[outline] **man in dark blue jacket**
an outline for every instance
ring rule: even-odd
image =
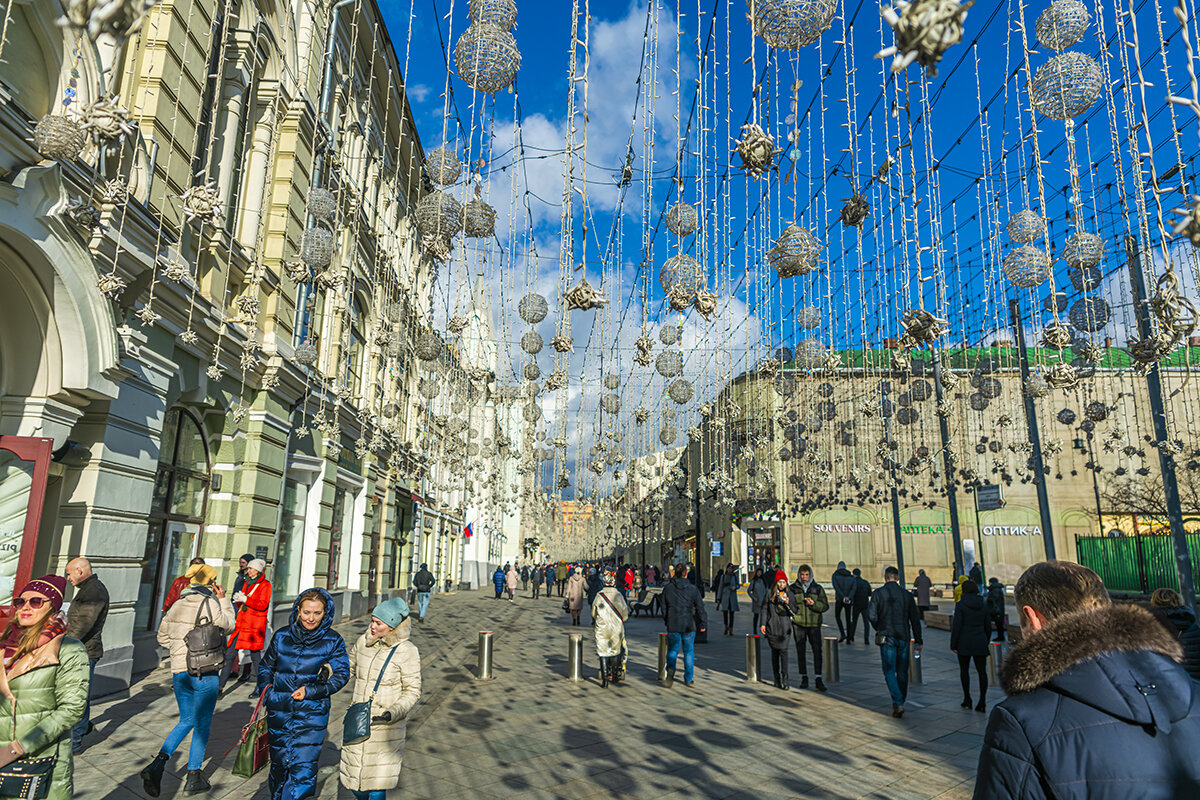
[[[667,673],[666,685],[670,686],[674,680],[676,660],[682,648],[684,657],[684,669],[685,685],[691,686],[693,682],[694,666],[694,647],[697,631],[706,631],[707,619],[699,589],[688,578],[688,565],[680,564],[674,567],[674,577],[666,583],[661,594],[664,618],[668,634]]]
[[[1200,797],[1200,684],[1190,679],[1179,664],[1180,646],[1149,612],[1131,605],[1113,606],[1100,578],[1091,570],[1070,562],[1048,561],[1031,566],[1016,583],[1014,598],[1021,618],[1022,639],[1004,661],[999,678],[1009,698],[992,710],[981,753],[974,796],[977,800],[994,798],[1106,800],[1120,798],[1159,800]]]

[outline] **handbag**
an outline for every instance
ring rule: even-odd
[[[565,599],[562,605],[562,609],[565,613],[570,611],[570,601]]]
[[[38,800],[47,796],[49,792],[53,771],[56,765],[57,753],[49,756],[34,759],[26,756],[11,762],[0,769],[0,797],[22,797],[28,800]],[[13,724],[12,741],[17,740],[16,703],[15,698],[13,702]],[[3,664],[0,664],[0,680],[7,691],[8,683]]]
[[[269,763],[269,738],[266,713],[259,714],[267,692],[265,688],[259,698],[249,723],[242,728],[232,773],[236,777],[250,778]]]
[[[398,645],[390,650],[377,678],[374,688],[367,700],[354,703],[349,707],[343,721],[343,745],[350,745],[360,743],[369,739],[371,735],[371,729],[372,705],[373,699],[381,684],[382,678]]]

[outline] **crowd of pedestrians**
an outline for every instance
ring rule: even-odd
[[[985,581],[979,564],[954,582],[949,647],[958,662],[964,709],[987,712],[989,644],[1005,637],[1010,606],[1019,620],[1021,638],[1001,665],[1000,682],[1006,698],[992,709],[980,757],[976,797],[1118,797],[1135,784],[1146,798],[1200,797],[1200,761],[1178,755],[1200,752],[1200,631],[1192,608],[1173,589],[1157,589],[1146,607],[1113,603],[1096,574],[1074,563],[1048,561],[1023,573],[1009,602],[1006,588],[995,576]],[[216,702],[236,668],[239,683],[253,680],[254,716],[264,715],[270,754],[267,782],[273,800],[299,800],[316,794],[318,761],[331,724],[331,696],[349,686],[351,697],[340,754],[339,782],[359,800],[381,800],[399,784],[409,715],[421,696],[421,657],[411,638],[414,615],[404,598],[381,602],[350,648],[334,629],[335,599],[321,587],[305,590],[294,601],[286,627],[271,632],[272,588],[264,561],[248,554],[240,560],[230,596],[216,582],[217,570],[196,558],[169,591],[157,639],[168,655],[178,719],[140,775],[146,795],[159,797],[166,765],[190,734],[183,791],[202,794],[211,788],[203,771]],[[625,627],[633,609],[647,608],[662,618],[667,640],[665,687],[673,686],[682,655],[684,686],[695,685],[696,642],[709,628],[703,595],[710,590],[728,636],[734,635],[743,587],[750,604],[753,631],[767,639],[775,688],[790,691],[789,640],[794,640],[801,689],[807,688],[811,652],[815,690],[825,692],[821,630],[830,599],[809,565],[800,565],[793,580],[780,568],[756,568],[744,585],[737,565],[729,564],[706,583],[693,565],[558,564],[501,565],[493,576],[496,597],[514,599],[518,586],[532,598],[558,597],[576,627],[588,603],[602,688],[624,680],[629,650]],[[16,733],[0,754],[0,769],[20,759],[42,771],[43,791],[28,795],[66,800],[74,793],[72,757],[92,731],[88,703],[109,605],[109,593],[86,559],[69,560],[63,576],[47,575],[29,582],[13,599],[13,617],[3,631],[4,662],[0,678],[0,729]],[[910,654],[919,659],[924,642],[922,617],[932,606],[932,583],[922,571],[907,590],[891,566],[876,589],[842,562],[829,580],[840,641],[854,643],[861,622],[865,642],[872,629],[894,718],[903,716],[908,695]],[[412,581],[418,621],[427,614],[433,576],[423,563]],[[75,595],[63,614],[69,580]]]

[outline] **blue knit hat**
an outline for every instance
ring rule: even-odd
[[[390,627],[394,628],[401,624],[409,615],[410,609],[407,603],[402,598],[393,598],[378,605],[372,612],[372,616],[377,618]]]

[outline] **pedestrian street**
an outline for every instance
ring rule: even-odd
[[[422,654],[423,698],[411,714],[399,788],[388,796],[411,798],[503,797],[508,798],[796,798],[970,798],[986,715],[959,708],[957,671],[945,632],[928,629],[922,660],[923,684],[912,684],[904,718],[893,719],[875,645],[861,643],[840,646],[840,682],[830,682],[828,694],[798,690],[793,660],[793,689],[784,693],[769,684],[769,650],[764,646],[768,683],[745,682],[745,635],[751,624],[750,614],[738,614],[735,637],[721,636],[709,596],[710,641],[696,646],[696,685],[664,687],[656,682],[657,637],[663,628],[660,618],[632,618],[627,624],[628,674],[624,683],[601,689],[586,610],[583,626],[572,628],[558,598],[533,600],[523,591],[514,602],[493,599],[490,590],[435,595],[426,622],[414,628],[413,640]],[[75,793],[84,800],[121,800],[144,797],[137,774],[176,719],[169,672],[164,666],[135,682],[129,694],[95,702],[92,717],[101,735],[90,737],[76,762]],[[253,711],[248,684],[230,684],[218,703],[204,770],[215,797],[267,798],[266,769],[247,781],[230,775],[234,752],[222,758]],[[350,692],[334,695],[330,729],[320,759],[319,798],[350,797],[337,783],[341,723]],[[475,680],[478,631],[494,632],[493,679]],[[584,681],[568,681],[568,634],[584,633]],[[168,767],[161,797],[180,796],[187,749],[183,746]],[[368,620],[363,617],[336,628],[348,640],[360,633]],[[995,687],[989,694],[989,707],[1003,698]]]

